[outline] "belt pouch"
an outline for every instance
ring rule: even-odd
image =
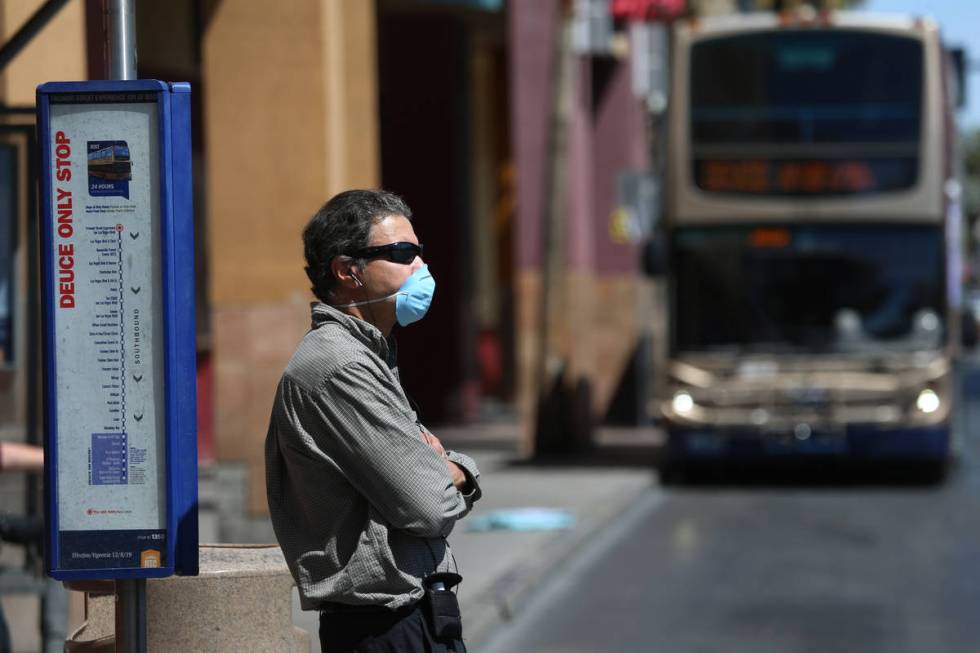
[[[461,579],[457,574],[435,574],[425,579],[425,608],[426,616],[436,638],[443,641],[461,639],[462,635],[461,615],[456,594],[449,589]],[[451,576],[456,578],[441,578],[444,576]]]

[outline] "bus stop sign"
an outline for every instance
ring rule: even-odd
[[[197,573],[197,485],[193,247],[189,84],[144,80],[125,81],[58,82],[41,85],[37,94],[40,173],[47,525],[46,570],[55,579],[132,579]]]

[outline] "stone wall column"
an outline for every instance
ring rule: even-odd
[[[210,332],[214,379],[214,428],[217,459],[246,461],[251,469],[248,506],[254,512],[265,511],[263,442],[277,380],[295,345],[308,327],[311,296],[304,268],[300,233],[308,219],[332,194],[351,187],[377,187],[379,177],[374,3],[357,0],[292,0],[275,4],[260,0],[226,0],[216,5],[203,34],[203,73],[206,87],[205,116]]]

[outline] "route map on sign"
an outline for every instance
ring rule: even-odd
[[[150,101],[109,95],[98,99],[96,109],[68,100],[50,105],[54,256],[54,328],[56,367],[59,530],[63,543],[62,568],[95,568],[159,566],[166,525],[166,508],[164,496],[165,421],[163,397],[163,342],[161,292],[159,166],[157,105]]]

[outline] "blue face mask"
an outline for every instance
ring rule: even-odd
[[[396,320],[402,326],[406,326],[420,320],[427,312],[434,296],[435,282],[426,264],[419,268],[409,276],[396,294]]]
[[[420,320],[427,312],[431,304],[435,288],[435,282],[426,263],[410,275],[396,293],[387,296],[369,300],[345,304],[333,305],[338,308],[350,307],[371,304],[388,300],[392,297],[396,297],[396,320],[402,326],[406,326]]]

